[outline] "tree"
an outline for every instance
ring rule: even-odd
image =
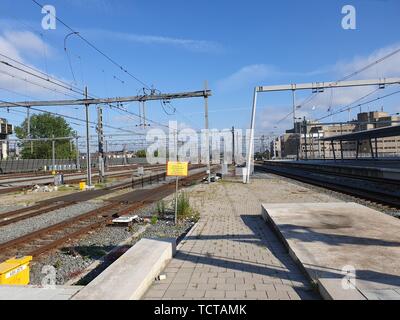
[[[73,130],[64,118],[45,113],[41,114],[30,116],[30,130],[31,138],[35,139],[40,138],[49,138],[72,137],[74,134]],[[24,142],[20,145],[22,148],[21,154],[23,159],[52,159],[52,141],[33,141],[33,152],[31,152],[31,142]],[[68,140],[55,140],[55,153],[57,159],[74,159],[76,155],[75,146]],[[16,135],[19,139],[23,139],[27,138],[28,133],[28,122],[26,118],[20,126],[15,128]]]
[[[139,158],[146,158],[147,154],[146,156],[146,150],[139,150],[136,152],[136,156]]]

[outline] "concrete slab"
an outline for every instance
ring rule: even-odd
[[[400,286],[400,220],[355,203],[301,203],[289,204],[263,204],[262,217],[271,224],[289,250],[291,255],[305,270],[309,276],[319,287],[322,296],[327,299],[352,300],[377,298],[394,299],[400,299],[396,294]],[[354,286],[347,285],[344,279],[348,279]]]
[[[46,288],[39,286],[9,286],[5,285],[0,287],[0,300],[69,300],[74,295],[84,287],[78,286],[57,286],[53,288]]]
[[[73,297],[73,300],[136,300],[140,299],[150,286],[154,280],[165,267],[175,254],[176,246],[175,240],[162,240],[142,239],[110,266],[102,273]]]

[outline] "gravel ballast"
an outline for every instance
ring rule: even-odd
[[[135,235],[145,224],[135,224],[130,227],[107,226],[96,230],[78,240],[67,244],[62,248],[32,263],[31,268],[31,284],[36,285],[40,285],[45,278],[46,273],[42,273],[43,267],[48,266],[54,267],[56,271],[56,285],[63,285],[72,279],[79,278],[88,267],[102,259],[110,252],[123,242]],[[188,231],[193,224],[189,221],[177,226],[173,225],[173,216],[169,216],[164,220],[159,220],[155,225],[147,224],[147,229],[138,237],[131,239],[128,244],[120,248],[116,254],[107,259],[91,272],[83,277],[77,284],[84,285],[88,283],[114,261],[129,248],[142,238],[178,238]],[[157,211],[155,203],[137,210],[134,214],[144,217],[152,217]]]
[[[70,218],[80,215],[84,213],[98,208],[102,206],[102,203],[90,202],[83,202],[64,208],[60,209],[31,218],[14,223],[13,224],[0,227],[0,244],[22,236],[40,229],[63,221]]]

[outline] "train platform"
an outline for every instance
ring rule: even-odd
[[[76,293],[80,291],[83,287],[79,286],[51,286],[46,287],[38,286],[4,286],[0,286],[0,300],[52,300],[70,300]]]
[[[400,254],[400,220],[355,203],[299,203],[285,204],[264,204],[262,216],[275,230],[289,251],[293,259],[306,271],[308,275],[318,286],[320,293],[325,299],[340,300],[400,300],[400,268],[398,261]]]
[[[375,168],[398,169],[400,168],[400,160],[396,159],[383,159],[385,158],[379,159],[363,159],[361,158],[357,160],[353,159],[354,160],[343,160],[339,159],[335,160],[302,160],[298,161],[290,160],[272,160],[267,162],[270,162],[297,163],[307,165],[317,165],[338,166],[361,167]]]
[[[338,161],[329,160],[325,161],[321,160],[298,161],[276,160],[266,161],[264,163],[267,167],[276,168],[288,168],[315,171],[325,173],[350,176],[399,182],[400,180],[400,160],[336,160]]]
[[[260,214],[262,199],[266,200],[279,195],[292,186],[278,183],[272,193],[266,193],[265,188],[270,183],[276,183],[275,180],[268,180],[268,175],[263,175],[251,185],[244,185],[240,181],[224,182],[211,185],[209,191],[202,185],[189,194],[196,201],[196,193],[199,198],[201,218],[197,224],[177,248],[177,253],[161,274],[166,279],[154,282],[143,298],[147,300],[219,300],[223,299],[234,300],[287,300],[320,299],[319,295],[313,289],[310,282],[291,258],[285,248],[274,233],[263,221]]]

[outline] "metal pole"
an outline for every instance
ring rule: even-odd
[[[178,188],[179,182],[179,178],[177,175],[176,180],[176,189],[175,206],[175,225],[177,225],[178,219]]]
[[[28,138],[31,138],[31,130],[30,113],[30,107],[27,107],[27,134]],[[31,141],[30,144],[30,152],[32,156],[33,153],[33,141]]]
[[[77,171],[80,171],[81,170],[80,165],[80,159],[79,142],[79,138],[77,132],[75,132],[76,138],[75,136],[76,150],[76,167]]]
[[[232,127],[232,149],[233,157],[232,155],[233,165],[236,165],[235,152],[235,129],[236,128]]]
[[[252,116],[251,120],[250,137],[248,148],[247,167],[247,176],[246,183],[250,183],[250,174],[252,159],[253,148],[254,136],[255,118],[256,114],[257,100],[257,88],[254,89],[253,103]]]
[[[344,160],[343,143],[343,142],[344,141],[340,140],[341,155],[341,160]]]
[[[375,157],[373,147],[372,140],[370,137],[369,142],[369,144],[371,152],[371,156],[374,160]]]
[[[308,148],[307,133],[308,135],[307,128],[307,122],[304,116],[304,137],[305,153],[305,160],[308,160]]]
[[[209,124],[208,105],[208,97],[207,93],[208,87],[208,83],[209,82],[205,81],[204,97],[205,107],[205,120],[206,140],[206,147],[207,165],[208,183],[212,182],[211,181],[211,175],[210,156],[210,152],[209,133]]]
[[[90,140],[89,121],[89,104],[85,104],[86,120],[86,142],[87,162],[87,183],[88,187],[91,187],[92,185],[91,164],[90,147]],[[85,90],[85,99],[88,99],[88,89],[86,85]]]
[[[299,156],[300,142],[301,136],[297,137],[296,117],[296,90],[293,89],[292,91],[292,95],[293,113],[293,118],[294,132],[296,145],[297,161],[299,161],[300,155]]]
[[[55,141],[53,138],[52,143],[52,171],[55,171]],[[54,135],[51,137],[54,138]]]
[[[106,140],[105,143],[105,155],[104,160],[105,168],[109,169],[108,168],[108,140]]]
[[[143,129],[146,129],[147,123],[146,125],[146,120],[145,105],[145,101],[142,102],[143,114]]]
[[[103,126],[102,109],[100,105],[99,105],[97,109],[98,115],[98,124],[97,128],[98,132],[98,153],[99,173],[99,180],[100,182],[104,182],[105,173],[104,172],[104,143]]]
[[[336,155],[334,142],[332,139],[331,144],[331,145],[333,153],[334,160],[336,163]]]

